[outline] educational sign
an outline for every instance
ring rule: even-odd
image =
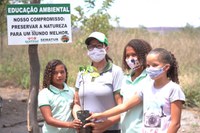
[[[20,45],[41,44],[49,44],[64,43],[68,43],[72,42],[71,25],[70,4],[20,4],[18,5],[7,5],[7,21],[8,41],[8,45]]]

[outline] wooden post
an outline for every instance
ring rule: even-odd
[[[40,66],[38,54],[38,45],[36,44],[34,45],[29,45],[28,50],[29,57],[30,69],[30,87],[28,100],[27,105],[27,128],[29,133],[39,133],[39,128],[37,118],[38,99],[39,86],[40,82]],[[32,0],[31,3],[40,3],[40,0]]]
[[[27,112],[27,126],[29,133],[39,133],[38,121],[37,120],[37,116],[38,100],[37,102],[39,88],[40,72],[40,65],[38,55],[38,50],[37,52],[38,45],[29,45],[28,50],[29,55],[30,69],[30,88],[28,101]]]

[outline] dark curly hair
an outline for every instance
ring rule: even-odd
[[[174,54],[173,54],[169,51],[165,50],[167,49],[161,48],[156,48],[152,50],[149,54],[157,54],[158,56],[158,61],[165,64],[170,64],[170,67],[167,73],[167,77],[171,79],[174,82],[179,83],[178,74],[178,62],[177,62],[175,57]]]
[[[54,60],[49,61],[47,65],[46,66],[44,73],[43,80],[43,88],[49,88],[49,85],[52,84],[52,79],[55,69],[57,65],[63,65],[66,72],[66,76],[65,83],[67,83],[68,75],[67,69],[64,63],[61,61],[57,59],[52,59]]]
[[[143,67],[144,70],[146,67],[146,57],[147,55],[152,49],[151,45],[147,42],[141,39],[132,39],[132,40],[128,42],[128,43],[124,48],[123,55],[122,66],[123,70],[130,70],[130,67],[127,65],[126,60],[126,48],[128,47],[132,47],[135,51],[139,61]]]

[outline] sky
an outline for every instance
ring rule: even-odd
[[[189,24],[195,27],[199,27],[200,25],[200,10],[199,6],[200,4],[200,0],[115,0],[108,12],[113,18],[117,17],[121,18],[120,19],[119,27],[125,27],[130,28],[142,26],[147,27],[183,27],[187,25],[185,24]],[[75,14],[76,13],[74,9],[75,7],[80,6],[78,5],[84,6],[84,0],[43,0],[43,3],[70,3],[71,5],[71,13]],[[96,0],[98,5],[101,5],[102,0]],[[116,24],[114,23],[110,23],[114,26],[116,26]]]

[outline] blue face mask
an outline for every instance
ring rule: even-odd
[[[163,69],[165,66],[161,68],[158,68],[150,67],[146,68],[146,70],[147,74],[153,79],[157,77],[165,71]]]

